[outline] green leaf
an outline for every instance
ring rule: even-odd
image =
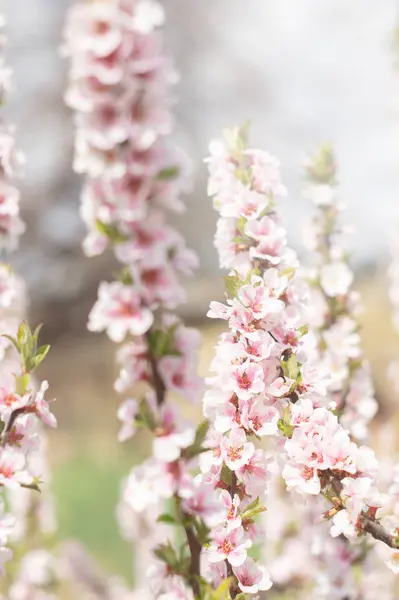
[[[108,238],[111,242],[116,243],[123,243],[129,239],[127,235],[121,233],[115,224],[111,224],[105,223],[98,219],[97,218],[96,223],[97,229],[100,233]]]
[[[244,285],[244,281],[242,281],[238,275],[229,275],[224,277],[225,288],[229,298],[235,298],[237,295],[242,286]]]
[[[306,172],[309,179],[317,182],[318,183],[326,183],[333,186],[336,182],[335,178],[336,172],[336,165],[334,153],[331,144],[323,144],[318,149],[315,155],[314,154],[306,168]]]
[[[201,546],[205,546],[209,541],[209,539],[210,529],[202,519],[193,519],[193,523],[196,530],[197,536],[198,541]]]
[[[225,463],[224,462],[222,468],[221,473],[221,477],[220,475],[221,480],[229,486],[231,486],[232,482],[232,473]]]
[[[40,365],[41,363],[46,357],[50,350],[50,345],[44,345],[40,347],[37,349],[34,359],[34,366],[36,367]]]
[[[17,339],[20,346],[20,347],[25,346],[28,344],[32,344],[32,335],[31,330],[27,322],[23,321],[20,325],[18,329],[17,335]]]
[[[252,519],[257,515],[267,510],[265,506],[263,505],[262,504],[259,497],[258,497],[247,507],[242,515],[243,520],[248,520]]]
[[[179,521],[174,517],[173,516],[166,513],[162,514],[158,517],[157,522],[174,525],[180,525]]]
[[[212,598],[215,600],[229,600],[230,598],[230,588],[234,581],[234,577],[230,577],[226,579],[225,579],[214,592]]]
[[[125,285],[131,285],[134,283],[132,275],[130,271],[129,267],[124,267],[119,273],[116,277],[119,281]]]
[[[295,354],[293,352],[286,362],[287,374],[288,378],[296,380],[299,372],[297,358]]]
[[[26,373],[15,378],[16,384],[16,393],[21,396],[22,396],[26,393],[30,378],[28,373]]]
[[[171,166],[161,170],[156,177],[160,180],[172,180],[178,177],[180,172],[179,168],[175,166]]]
[[[237,221],[236,226],[235,225],[237,231],[239,231],[241,235],[244,235],[245,229],[247,222],[247,221],[246,217],[242,216],[241,216],[239,220]]]
[[[209,427],[209,422],[205,420],[205,421],[201,422],[196,431],[195,438],[193,444],[187,447],[184,451],[184,455],[186,459],[191,459],[200,454],[208,450],[207,448],[203,448],[203,444],[207,434]]]
[[[209,429],[210,425],[209,421],[205,420],[204,420],[198,426],[196,431],[194,444],[197,446],[202,446],[203,444]]]
[[[283,433],[284,437],[286,437],[291,438],[295,427],[287,423],[282,419],[279,419],[277,423],[278,429]]]
[[[307,334],[309,330],[308,325],[304,325],[300,327],[299,327],[297,331],[301,334],[301,336],[305,335]]]
[[[40,484],[43,482],[38,478],[34,478],[33,482],[30,484],[21,484],[20,483],[21,487],[39,492],[40,493],[41,493]]]
[[[17,339],[10,335],[6,334],[2,334],[2,338],[3,337],[7,339],[12,342],[12,343],[17,350],[19,353],[20,351],[20,347],[18,342]]]
[[[150,350],[154,357],[158,359],[167,356],[180,356],[180,354],[175,347],[175,331],[178,324],[175,324],[167,330],[156,329],[150,331],[148,335],[148,341]]]
[[[225,140],[230,151],[236,154],[241,154],[246,149],[248,142],[249,130],[250,124],[247,120],[242,126],[229,129],[225,129],[223,132],[223,136]]]
[[[138,414],[139,420],[143,421],[148,428],[152,431],[156,429],[157,423],[154,414],[151,409],[145,397],[141,400],[139,412]]]
[[[173,571],[178,572],[179,570],[179,560],[175,550],[171,544],[169,540],[166,544],[162,544],[154,549],[154,554],[163,562],[170,567]]]

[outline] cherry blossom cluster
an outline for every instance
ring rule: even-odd
[[[47,481],[48,475],[44,457],[46,442],[41,421],[53,427],[57,424],[44,397],[49,385],[45,381],[39,387],[31,375],[47,354],[49,346],[37,346],[39,327],[33,334],[26,323],[20,324],[26,313],[26,293],[24,284],[7,261],[7,254],[18,247],[19,238],[26,228],[20,216],[20,194],[13,181],[19,176],[24,160],[22,155],[16,148],[13,128],[0,116],[0,246],[2,255],[0,265],[0,435],[0,477],[2,494],[1,503],[1,567],[13,555],[9,545],[16,548],[19,556],[25,549],[25,543],[31,532],[33,521],[43,532],[53,529],[53,514],[50,508],[51,500],[46,492],[39,494],[31,491],[39,488],[39,482]],[[0,102],[4,105],[10,88],[11,72],[5,63],[4,52],[5,48],[4,19],[0,16]],[[12,581],[7,592],[11,598],[23,598],[16,588],[17,582]]]
[[[38,430],[38,419],[51,427],[56,427],[56,420],[50,409],[49,404],[45,398],[45,394],[49,387],[47,381],[42,382],[37,392],[32,389],[31,375],[48,353],[49,346],[38,346],[39,327],[33,333],[24,321],[18,329],[16,337],[8,337],[20,356],[20,366],[18,372],[9,370],[2,372],[0,391],[0,421],[1,425],[0,444],[0,485],[3,491],[1,524],[1,564],[12,557],[12,552],[5,544],[19,538],[20,531],[24,526],[23,520],[17,521],[15,515],[22,515],[15,510],[9,514],[4,512],[4,493],[8,492],[15,496],[13,506],[20,501],[24,502],[23,489],[39,490],[42,473],[34,469],[31,461],[32,453],[39,448],[41,442],[40,427]]]
[[[171,88],[178,78],[163,51],[159,28],[164,18],[163,8],[154,0],[112,0],[108,2],[78,3],[70,9],[65,35],[65,51],[71,60],[70,80],[66,96],[67,104],[75,110],[76,137],[74,168],[87,176],[81,200],[81,213],[88,230],[83,249],[89,257],[111,247],[121,268],[116,281],[100,283],[97,301],[89,316],[88,328],[92,331],[104,331],[116,343],[124,342],[118,353],[121,370],[114,388],[127,396],[117,412],[122,424],[118,440],[127,441],[139,429],[146,429],[152,435],[152,455],[142,464],[133,468],[125,483],[118,512],[124,535],[141,540],[141,548],[135,548],[140,563],[140,555],[154,549],[157,559],[149,578],[154,596],[163,599],[200,597],[200,551],[207,539],[207,517],[216,508],[207,488],[192,478],[191,470],[196,467],[207,427],[206,422],[197,428],[182,419],[170,396],[174,392],[189,402],[196,402],[202,391],[202,383],[197,374],[196,351],[200,343],[199,332],[186,326],[171,312],[187,298],[179,276],[190,275],[198,260],[186,246],[183,238],[167,221],[168,212],[184,210],[180,196],[187,188],[187,158],[167,139],[173,128]],[[167,541],[172,524],[183,527],[186,543],[177,549]],[[136,568],[136,575],[145,598],[145,583],[140,581],[142,569]],[[137,388],[144,391],[138,397]]]
[[[211,144],[209,192],[220,215],[216,238],[222,266],[231,268],[230,275],[226,278],[227,304],[212,303],[209,316],[226,319],[230,330],[221,336],[213,366],[216,375],[204,400],[205,412],[212,424],[207,441],[210,450],[206,472],[214,487],[228,488],[233,500],[237,492],[239,501],[251,501],[267,489],[268,473],[280,468],[288,490],[300,496],[321,496],[325,499],[323,516],[331,522],[330,532],[333,537],[344,536],[355,542],[366,531],[392,549],[388,563],[396,560],[398,543],[396,526],[383,515],[388,499],[376,489],[378,466],[372,449],[357,445],[339,421],[336,405],[331,406],[329,392],[330,378],[320,364],[311,361],[314,336],[307,334],[307,287],[296,274],[297,262],[295,254],[287,248],[284,230],[276,210],[276,196],[285,191],[280,182],[277,161],[265,153],[248,148],[242,129],[228,132],[225,142]],[[217,533],[214,544],[223,558],[234,568],[235,556],[239,552],[239,562],[245,562],[247,548],[252,545],[251,534],[243,528],[242,537],[232,540],[226,524],[223,529],[224,543]],[[272,449],[272,460],[268,463],[255,447],[253,440],[268,435]],[[215,559],[210,550],[210,561]]]
[[[311,222],[306,228],[304,244],[316,258],[316,264],[305,272],[309,279],[310,289],[308,320],[311,331],[316,336],[315,355],[312,359],[331,375],[331,382],[328,387],[329,406],[336,410],[341,424],[348,428],[354,438],[365,440],[367,433],[367,426],[376,411],[376,402],[373,396],[373,388],[367,365],[363,359],[358,330],[357,315],[359,308],[359,299],[350,286],[352,277],[342,243],[343,235],[347,232],[338,221],[344,206],[336,197],[336,167],[332,148],[323,145],[314,156],[309,157],[305,164],[307,179],[304,195],[312,200],[316,210]],[[280,508],[278,539],[266,549],[271,561],[271,572],[277,583],[285,589],[298,588],[298,580],[318,598],[330,598],[333,593],[338,598],[357,599],[364,584],[364,577],[354,576],[360,566],[365,567],[371,560],[370,552],[372,547],[364,541],[353,548],[346,539],[331,540],[327,527],[315,522],[317,515],[314,505],[296,508],[296,516],[278,488],[274,486]],[[290,561],[290,556],[294,548],[299,549],[303,560],[292,568],[285,568]],[[274,556],[269,547],[277,549]],[[366,573],[368,568],[363,568],[361,573]],[[377,563],[374,556],[374,572]]]
[[[12,250],[17,247],[19,238],[25,230],[25,226],[19,214],[20,191],[13,185],[13,180],[20,171],[23,161],[23,154],[16,148],[14,136],[14,128],[7,123],[4,119],[0,116],[0,248],[2,252]],[[5,18],[1,15],[0,20],[0,102],[3,106],[10,88],[11,76],[11,71],[6,64],[4,54],[6,39],[4,33]],[[14,291],[15,282],[8,281],[7,273],[1,272],[1,296],[10,299]]]
[[[316,207],[315,215],[305,230],[304,244],[317,258],[317,263],[308,273],[311,286],[311,296],[309,304],[309,327],[318,334],[316,350],[323,365],[331,376],[328,392],[335,405],[342,424],[359,441],[367,438],[367,425],[374,416],[377,409],[368,365],[363,357],[357,319],[360,310],[359,295],[351,288],[353,274],[348,265],[348,257],[342,240],[349,229],[343,225],[340,218],[345,205],[338,197],[336,189],[337,184],[335,159],[331,147],[326,145],[319,148],[315,156],[310,156],[305,165],[308,183],[303,193]]]

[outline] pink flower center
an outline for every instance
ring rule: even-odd
[[[236,515],[236,507],[233,505],[232,505],[227,514],[227,519],[230,520],[235,519]]]
[[[254,431],[258,431],[262,427],[262,423],[258,415],[254,417],[252,417],[251,420],[252,427]]]
[[[242,457],[243,447],[244,446],[239,446],[241,447],[230,447],[228,450],[227,454],[229,458],[233,461],[238,460]]]
[[[172,382],[174,386],[178,388],[182,388],[184,385],[185,380],[184,379],[184,375],[181,373],[175,373],[172,378]]]
[[[102,35],[106,34],[109,30],[110,28],[108,24],[104,21],[99,21],[94,24],[94,33],[97,35]]]
[[[12,468],[5,466],[1,466],[0,469],[0,475],[1,475],[5,478],[10,478],[12,477],[14,473],[12,469]]]
[[[255,344],[251,344],[248,340],[246,351],[247,349],[247,353],[257,357],[261,357],[260,356],[259,346]]]
[[[212,453],[215,458],[220,458],[221,454],[221,452],[220,447],[215,447],[212,449]]]
[[[4,397],[3,402],[6,406],[12,406],[17,400],[18,402],[18,397],[14,394],[13,393],[9,393]]]
[[[253,580],[248,573],[244,573],[240,575],[240,583],[244,586],[252,586],[254,582]]]
[[[160,272],[159,269],[151,269],[147,271],[145,271],[142,275],[142,279],[145,284],[151,286],[153,286],[159,283],[160,276]]]
[[[227,556],[228,555],[234,550],[234,547],[232,543],[228,540],[224,540],[224,541],[218,548],[219,552],[220,551]]]
[[[115,310],[111,310],[110,313],[111,316],[120,317],[133,317],[137,315],[137,308],[133,307],[131,303],[121,301],[118,305],[118,306]]]
[[[304,466],[302,470],[302,474],[303,478],[307,481],[313,478],[314,471],[313,468],[306,466]]]
[[[251,387],[252,383],[252,382],[248,376],[247,373],[244,372],[242,375],[237,377],[237,382],[240,388],[243,389],[247,390]]]

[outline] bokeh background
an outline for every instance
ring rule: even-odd
[[[205,335],[200,368],[205,374],[217,333],[204,319],[209,300],[223,294],[212,241],[216,220],[206,193],[206,173],[203,161],[209,140],[224,127],[251,119],[253,144],[260,145],[281,158],[283,178],[290,191],[283,208],[292,244],[301,252],[301,230],[311,210],[300,196],[302,157],[322,141],[332,142],[338,157],[342,199],[348,204],[347,219],[356,228],[349,245],[360,291],[364,299],[363,331],[367,354],[372,362],[380,404],[379,423],[389,418],[398,423],[399,402],[385,375],[389,359],[399,356],[399,343],[392,329],[387,291],[386,268],[389,258],[388,236],[399,235],[399,75],[396,42],[399,5],[392,0],[181,0],[164,0],[167,18],[165,43],[181,74],[176,111],[176,135],[193,159],[193,191],[187,199],[188,212],[178,220],[190,243],[201,255],[201,271],[189,285],[191,303],[182,310],[187,318],[201,327]],[[112,276],[112,258],[85,259],[80,246],[84,232],[78,213],[80,181],[71,171],[73,132],[70,115],[62,100],[67,66],[59,55],[64,17],[70,1],[62,0],[3,0],[8,25],[9,62],[15,72],[14,89],[7,111],[18,126],[18,141],[28,157],[23,185],[23,213],[29,227],[14,263],[28,283],[31,298],[30,323],[45,322],[43,339],[52,343],[52,352],[42,368],[42,376],[49,378],[57,402],[56,411],[60,426],[50,439],[50,457],[54,470],[53,487],[57,500],[61,535],[81,539],[109,571],[130,574],[131,554],[128,545],[120,539],[114,517],[121,479],[146,450],[146,439],[138,437],[130,446],[122,447],[114,440],[117,429],[115,413],[119,401],[113,390],[115,347],[102,336],[85,332],[86,317],[95,299],[98,280]]]

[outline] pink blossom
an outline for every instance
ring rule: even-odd
[[[233,571],[238,580],[238,584],[243,593],[254,594],[259,592],[268,590],[273,586],[268,573],[265,568],[258,566],[254,560],[248,557],[242,565],[234,567]]]
[[[118,441],[125,441],[133,436],[136,430],[134,423],[138,412],[138,404],[136,399],[125,399],[119,407],[117,414],[118,419],[122,422],[122,426],[118,434]]]
[[[264,389],[265,386],[263,378],[263,370],[260,365],[252,363],[249,360],[244,362],[244,363],[233,368],[232,372],[233,378],[233,390],[241,400],[248,400],[255,395],[261,393]]]
[[[5,448],[0,454],[0,485],[10,488],[17,488],[21,485],[27,485],[32,483],[32,478],[25,469],[26,460],[22,451],[15,448]]]
[[[208,559],[210,563],[215,563],[226,560],[233,566],[239,566],[243,564],[247,557],[247,549],[252,546],[252,541],[246,538],[244,530],[241,526],[230,531],[226,530],[228,529],[221,528],[213,532],[213,540],[207,551]]]
[[[50,409],[49,404],[44,398],[44,393],[48,390],[49,386],[48,381],[43,381],[38,392],[37,392],[32,401],[34,407],[34,411],[37,416],[47,425],[51,427],[57,427],[57,422],[56,417],[51,413]]]
[[[167,388],[178,393],[187,399],[193,401],[197,400],[202,390],[202,382],[196,372],[196,364],[191,360],[184,357],[170,356],[165,356],[159,360],[158,366],[159,372]]]
[[[236,427],[231,430],[229,438],[224,437],[221,444],[222,451],[224,460],[229,469],[235,471],[240,469],[249,462],[255,451],[254,443],[248,442],[244,430],[238,427]]]
[[[173,476],[163,464],[153,459],[149,459],[139,467],[133,469],[127,479],[123,495],[125,503],[136,512],[140,513],[144,511],[150,506],[158,503],[162,499],[171,498],[175,490],[175,481]]]
[[[305,465],[294,465],[287,463],[284,467],[282,475],[286,482],[288,490],[295,490],[306,494],[319,495],[321,488],[320,479],[318,475],[317,468]]]
[[[261,449],[256,449],[255,451],[246,464],[245,464],[236,472],[238,480],[243,482],[248,490],[249,491],[263,493],[265,492],[267,483],[269,476],[269,460]]]
[[[183,579],[179,577],[175,576],[166,582],[163,593],[158,596],[158,600],[194,600],[194,596],[192,590],[185,584]]]
[[[88,328],[92,331],[99,331],[106,330],[111,340],[117,342],[121,342],[129,332],[133,335],[142,335],[149,329],[153,321],[153,316],[150,310],[141,305],[140,297],[138,292],[134,287],[126,286],[121,283],[117,282],[110,283],[102,282],[99,289],[99,297],[89,316]]]
[[[238,297],[243,305],[252,312],[253,318],[254,320],[259,319],[263,319],[268,315],[282,311],[284,307],[283,302],[275,298],[268,297],[267,291],[263,285],[254,286],[252,285],[244,285],[239,289]]]
[[[180,494],[183,499],[182,502],[182,509],[188,514],[202,519],[211,527],[220,520],[220,507],[215,494],[210,493],[209,486],[203,483],[203,481],[199,478],[194,478],[187,487],[181,489]]]
[[[252,430],[257,436],[274,435],[277,433],[277,423],[280,417],[280,413],[276,407],[263,404],[261,401],[256,401],[252,403],[250,407],[246,407],[244,423],[247,428]]]
[[[162,462],[173,462],[178,459],[183,449],[193,444],[195,437],[195,431],[193,427],[179,426],[176,422],[176,412],[170,405],[164,405],[160,412],[160,416],[161,420],[155,431],[156,436],[153,442],[153,454],[156,459]]]
[[[256,149],[248,149],[243,153],[249,157],[254,186],[261,194],[267,194],[285,196],[287,192],[285,187],[282,185],[280,177],[280,163],[277,159],[266,152]]]
[[[238,511],[240,504],[240,500],[237,494],[232,498],[229,492],[223,489],[220,494],[220,499],[222,503],[224,508],[227,512],[226,517],[226,526],[229,531],[241,526],[242,522],[241,516],[240,516]]]
[[[349,288],[353,281],[353,274],[345,262],[340,262],[327,264],[321,268],[321,285],[326,294],[331,297],[347,294]]]

